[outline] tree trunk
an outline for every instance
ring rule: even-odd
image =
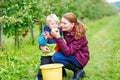
[[[31,34],[32,40],[32,44],[34,44],[34,34],[33,25],[31,28]]]
[[[15,47],[18,48],[19,48],[19,33],[18,28],[15,24]]]
[[[2,51],[2,34],[3,28],[2,30],[2,25],[0,23],[0,51]]]
[[[2,33],[3,31],[1,23],[0,24],[0,53],[2,50]],[[0,19],[2,15],[1,16],[2,10],[0,10]],[[2,1],[0,1],[0,5],[2,5]]]
[[[39,27],[39,33],[41,34],[43,30],[43,24],[41,22],[41,25]]]

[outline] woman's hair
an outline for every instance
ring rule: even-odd
[[[54,14],[51,14],[47,16],[46,20],[46,24],[49,25],[49,22],[54,21],[59,24],[60,22],[59,18]]]
[[[74,27],[76,31],[75,34],[75,39],[79,39],[83,36],[85,35],[87,29],[85,25],[81,22],[78,20],[77,19],[76,15],[70,12],[63,15],[63,17],[69,21],[69,22],[74,23]]]

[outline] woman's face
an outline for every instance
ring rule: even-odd
[[[62,27],[62,31],[66,31],[69,32],[73,29],[74,25],[75,24],[68,21],[68,20],[63,17],[62,18],[60,26]]]

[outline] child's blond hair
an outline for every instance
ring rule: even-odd
[[[49,25],[49,22],[54,21],[58,24],[60,23],[60,21],[58,17],[54,14],[51,14],[47,16],[46,20],[46,24]]]

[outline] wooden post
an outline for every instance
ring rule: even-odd
[[[18,28],[15,24],[15,47],[18,48],[19,46],[19,33]]]
[[[34,32],[32,24],[31,27],[31,34],[32,40],[32,44],[34,44]]]
[[[42,33],[44,25],[43,24],[42,22],[39,26],[40,35]]]

